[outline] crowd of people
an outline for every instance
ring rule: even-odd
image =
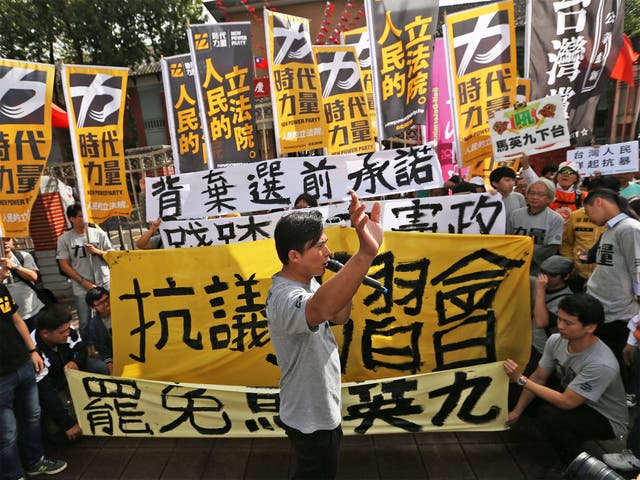
[[[109,269],[103,257],[113,247],[105,232],[85,223],[80,204],[68,206],[66,213],[72,228],[59,237],[57,244],[57,259],[61,272],[72,282],[74,304],[78,319],[77,328],[72,325],[72,312],[69,306],[59,303],[41,284],[41,276],[35,260],[29,252],[17,248],[12,238],[2,237],[2,251],[0,255],[0,478],[10,480],[43,474],[50,475],[62,472],[68,466],[65,461],[45,457],[43,445],[62,445],[78,441],[83,433],[76,419],[65,374],[66,370],[81,370],[102,374],[113,374],[110,303],[109,298]]]
[[[524,366],[509,359],[504,362],[505,373],[511,380],[509,426],[525,414],[537,418],[562,460],[569,463],[579,453],[584,440],[628,437],[626,451],[604,455],[603,460],[616,470],[640,470],[640,416],[629,426],[628,407],[635,407],[640,387],[640,314],[640,195],[640,187],[628,175],[581,178],[575,164],[567,162],[544,168],[539,177],[524,158],[520,175],[506,165],[496,168],[489,176],[489,186],[479,177],[466,182],[455,176],[444,185],[455,195],[488,191],[503,198],[507,234],[531,236],[533,243],[531,267],[531,360]],[[42,443],[63,444],[79,440],[83,433],[74,415],[64,371],[74,369],[113,375],[113,355],[108,266],[103,255],[114,247],[103,230],[86,224],[79,204],[66,209],[71,228],[58,238],[57,257],[61,271],[71,281],[78,324],[73,326],[70,308],[43,297],[38,266],[30,252],[18,249],[11,238],[3,238],[0,267],[0,470],[3,479],[16,480],[26,475],[53,474],[66,469],[65,461],[45,458]],[[352,299],[383,241],[379,203],[366,215],[364,203],[353,192],[348,214],[361,242],[358,251],[335,276],[321,285],[313,278],[324,273],[330,254],[320,214],[308,207],[318,206],[316,199],[305,193],[295,200],[295,209],[305,209],[282,216],[273,236],[282,268],[273,278],[266,305],[269,332],[282,374],[280,389],[280,417],[296,454],[296,477],[335,477],[341,440],[340,363],[337,344],[329,325],[348,321]],[[159,219],[136,242],[137,249],[162,248]]]

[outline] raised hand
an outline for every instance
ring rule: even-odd
[[[350,191],[351,199],[351,203],[349,207],[349,211],[352,225],[356,230],[360,244],[359,252],[375,257],[383,241],[383,229],[380,220],[380,206],[379,202],[375,202],[372,208],[370,218],[365,212],[366,205],[358,197],[354,191]]]

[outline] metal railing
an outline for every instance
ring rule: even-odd
[[[146,230],[146,222],[144,192],[145,185],[144,178],[165,175],[174,173],[172,154],[170,146],[163,145],[159,146],[144,147],[127,150],[125,158],[125,173],[127,187],[132,205],[132,212],[130,217],[113,217],[99,226],[108,233],[115,248],[126,250],[135,249],[135,239]],[[66,162],[46,166],[44,174],[56,177],[64,183],[73,187],[77,186],[75,167],[73,162]]]

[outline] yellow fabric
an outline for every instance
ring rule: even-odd
[[[487,235],[446,235],[410,232],[386,232],[384,242],[370,274],[383,282],[390,290],[385,296],[363,285],[355,297],[351,324],[333,327],[342,355],[345,382],[395,377],[510,358],[525,366],[530,350],[529,267],[532,245],[530,237]],[[272,277],[281,268],[272,240],[212,247],[107,253],[107,260],[111,269],[111,289],[115,374],[127,377],[171,381],[252,386],[277,386],[280,375],[269,339],[263,307]],[[335,252],[353,253],[357,247],[357,237],[352,229],[334,227],[327,230],[329,247]],[[495,318],[494,329],[488,329],[487,317]]]
[[[68,369],[67,375],[77,419],[85,435],[112,436],[192,437],[205,436],[244,437],[283,437],[285,432],[276,423],[277,410],[276,401],[278,390],[191,384],[172,384],[143,380],[136,380],[95,375]],[[500,362],[457,370],[410,376],[342,386],[343,410],[343,430],[346,435],[365,434],[409,433],[431,431],[487,431],[504,430],[507,413],[507,399],[508,379]]]

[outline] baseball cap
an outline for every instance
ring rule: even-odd
[[[567,168],[573,170],[574,173],[579,174],[579,168],[577,164],[571,161],[565,161],[561,163],[560,163],[558,167],[558,173],[562,172],[560,171]]]
[[[552,256],[543,261],[540,267],[540,272],[551,275],[565,275],[572,272],[574,266],[573,262],[569,259],[560,255],[552,255]]]
[[[480,186],[485,186],[485,183],[483,178],[479,176],[473,176],[469,181],[469,183]]]

